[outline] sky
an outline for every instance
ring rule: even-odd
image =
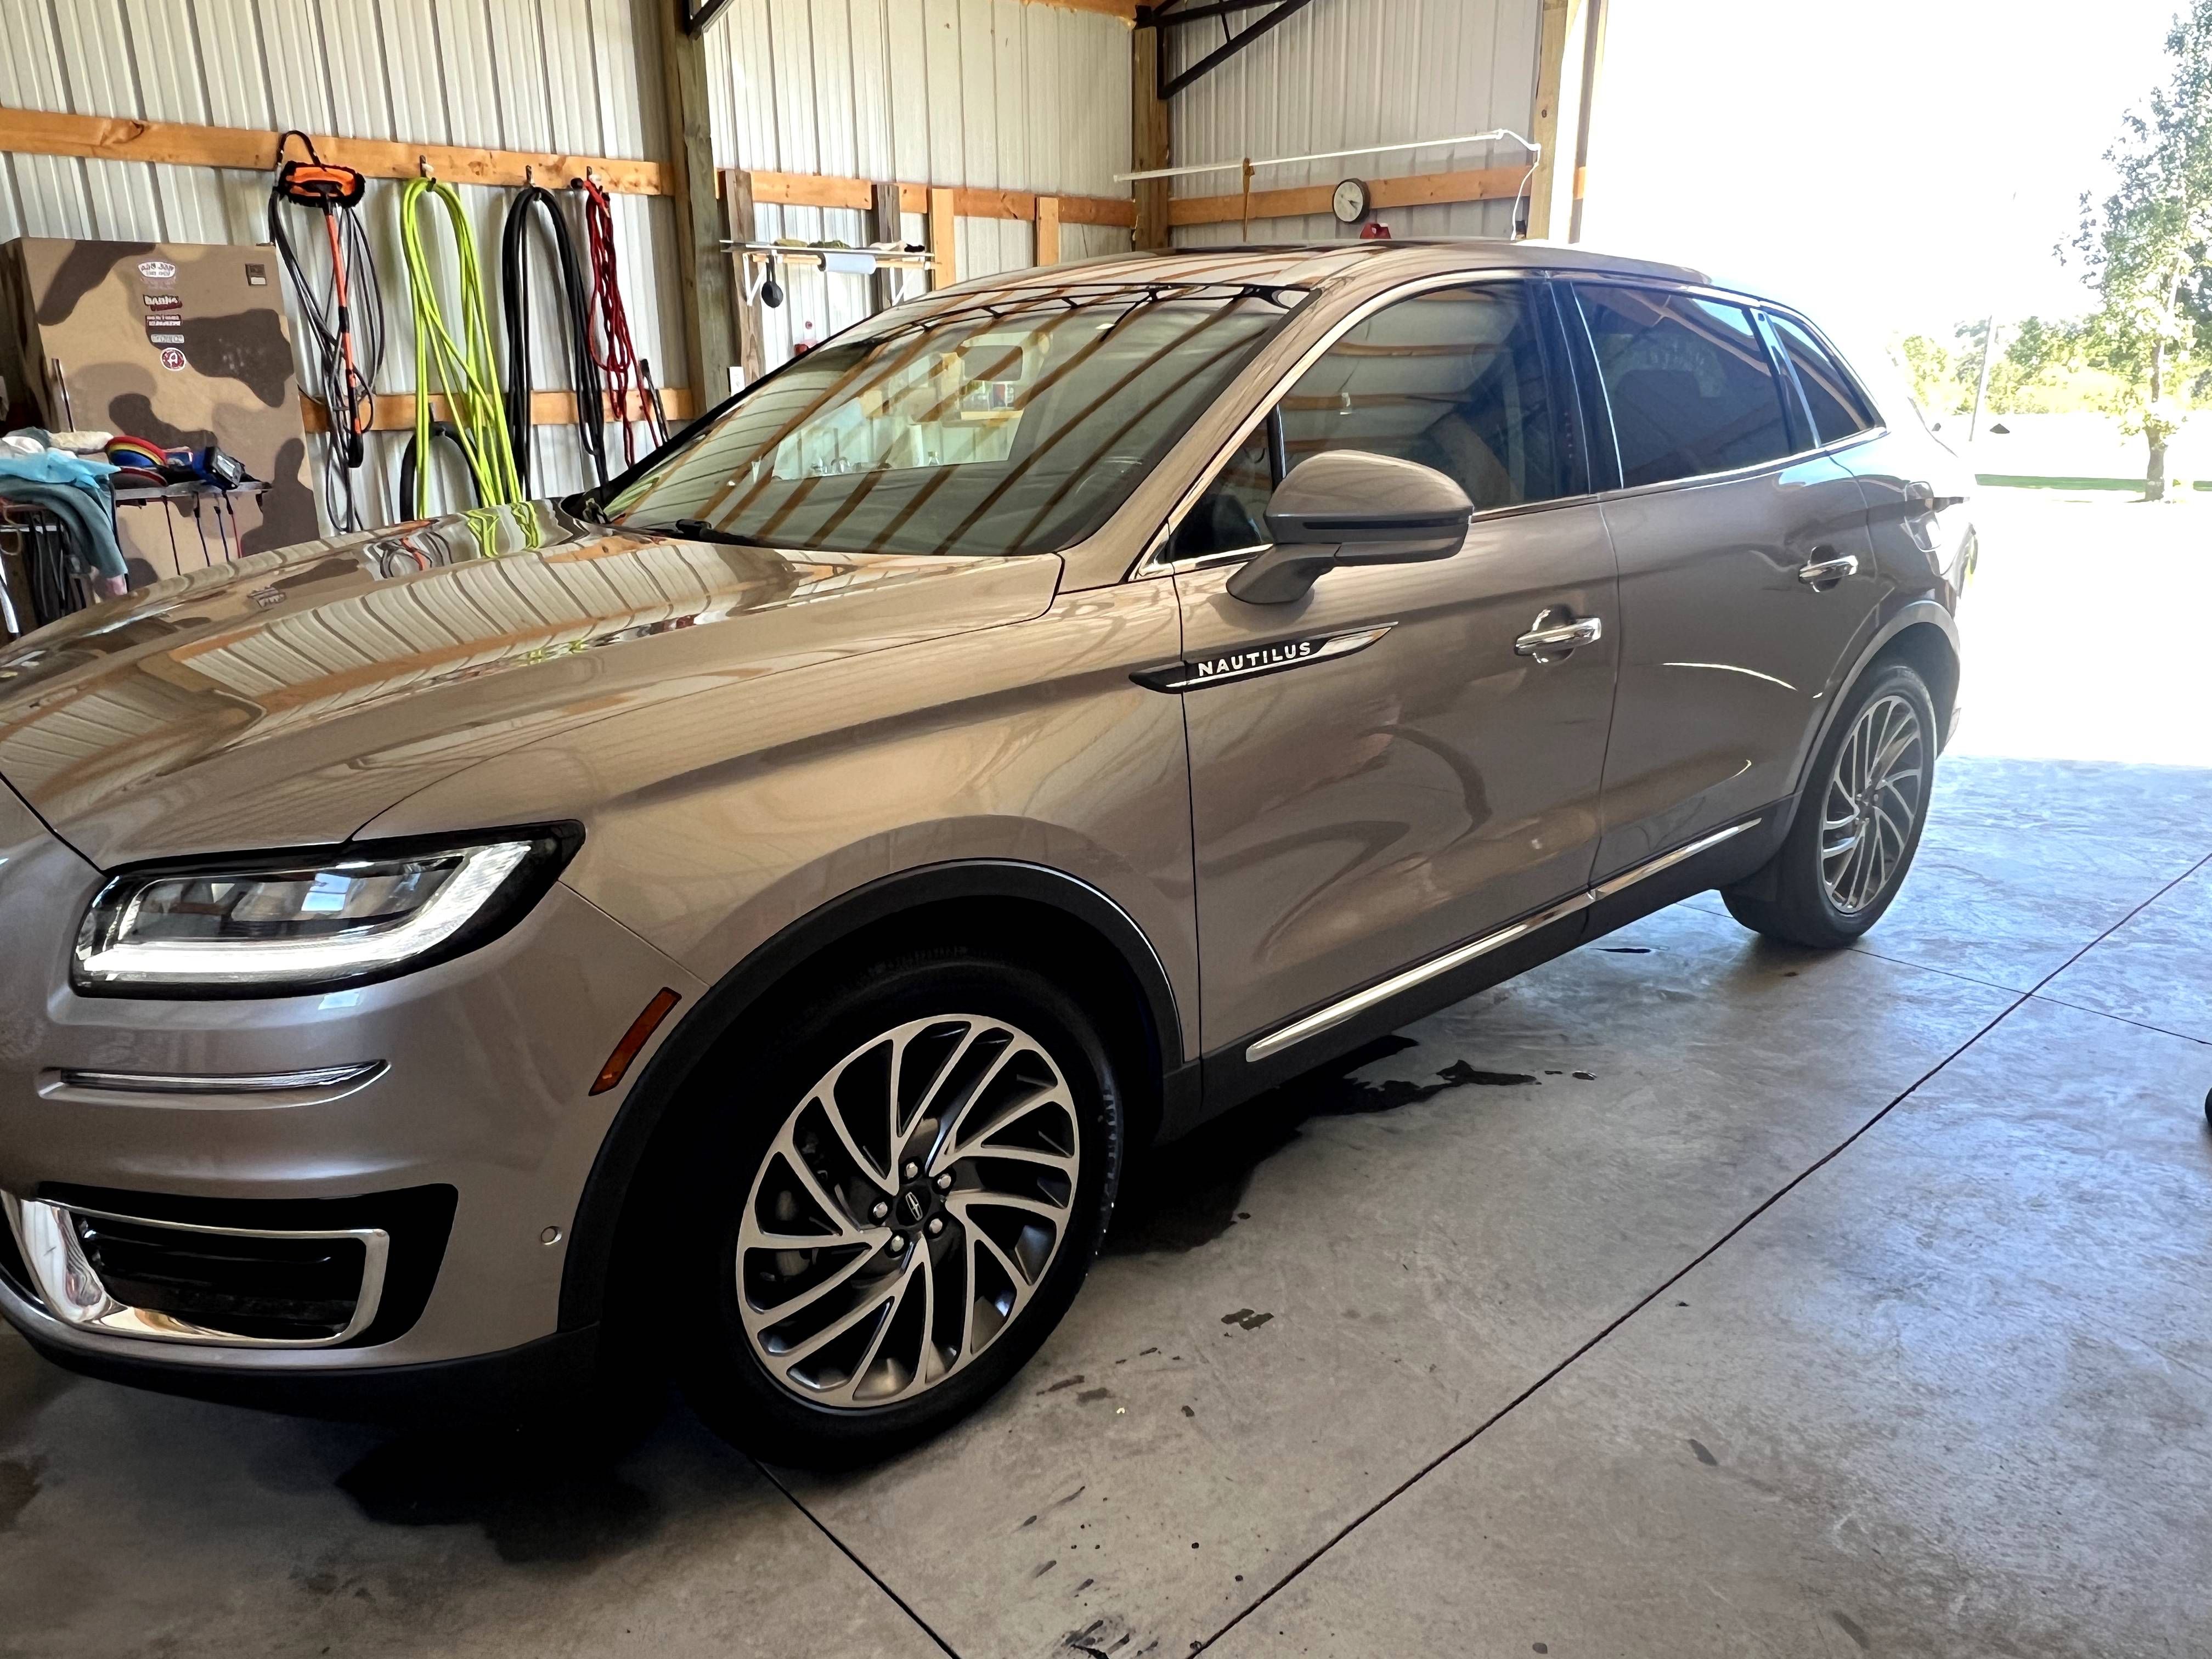
[[[1916,331],[1948,340],[1955,322],[1984,315],[2078,314],[2090,307],[2076,265],[2062,266],[2051,249],[2075,236],[2084,189],[2103,195],[2111,176],[2101,157],[2118,137],[2123,111],[2142,107],[2168,74],[2163,45],[2179,0],[2104,0],[2060,6],[2044,0],[1863,0],[1826,5],[1807,0],[1610,0],[1606,57],[1589,157],[1583,239],[1597,247],[1680,261],[1798,303],[1844,341],[1877,344]]]

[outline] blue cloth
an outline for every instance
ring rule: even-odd
[[[115,534],[112,501],[106,479],[118,469],[105,460],[93,460],[62,450],[46,449],[29,457],[0,453],[0,496],[49,510],[64,521],[77,550],[106,577],[127,577],[127,568]]]

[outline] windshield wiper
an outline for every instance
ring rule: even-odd
[[[726,544],[761,548],[775,547],[776,544],[709,525],[697,519],[684,518],[662,525],[646,525],[627,522],[622,526],[650,533],[672,533],[690,539]]]

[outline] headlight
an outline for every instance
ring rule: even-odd
[[[544,893],[582,839],[575,825],[484,834],[459,842],[369,843],[295,857],[277,855],[143,870],[117,876],[94,897],[76,945],[73,981],[80,993],[106,995],[240,996],[295,994],[390,978],[475,949],[507,930]]]

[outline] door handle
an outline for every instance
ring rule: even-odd
[[[1556,613],[1547,610],[1535,619],[1536,625],[1515,641],[1515,653],[1544,662],[1552,661],[1577,647],[1597,642],[1602,636],[1602,621],[1593,616],[1547,626],[1547,620]]]
[[[1844,555],[1815,559],[1803,565],[1796,574],[1801,582],[1821,591],[1856,574],[1860,567],[1856,554]]]

